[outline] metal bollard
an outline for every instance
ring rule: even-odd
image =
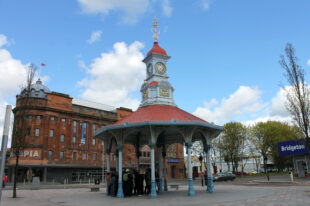
[[[293,172],[290,172],[290,178],[291,182],[294,182],[294,179]]]

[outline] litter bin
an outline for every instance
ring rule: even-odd
[[[34,190],[38,190],[40,186],[40,178],[38,177],[33,177],[32,184],[32,185],[31,189]]]

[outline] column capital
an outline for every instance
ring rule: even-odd
[[[188,148],[191,148],[193,144],[193,142],[187,142],[186,145]]]
[[[122,151],[124,147],[123,145],[119,146],[116,146],[116,148],[118,151]]]

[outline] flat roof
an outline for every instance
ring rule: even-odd
[[[75,105],[76,105],[92,108],[100,110],[109,111],[115,111],[115,107],[108,105],[95,102],[90,102],[92,101],[85,100],[74,98],[72,100],[72,104]]]

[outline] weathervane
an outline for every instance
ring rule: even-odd
[[[154,28],[151,29],[152,34],[153,32],[153,37],[155,41],[156,42],[157,42],[158,36],[160,33],[159,28],[158,30],[157,25],[158,25],[156,16],[155,14],[153,26]]]

